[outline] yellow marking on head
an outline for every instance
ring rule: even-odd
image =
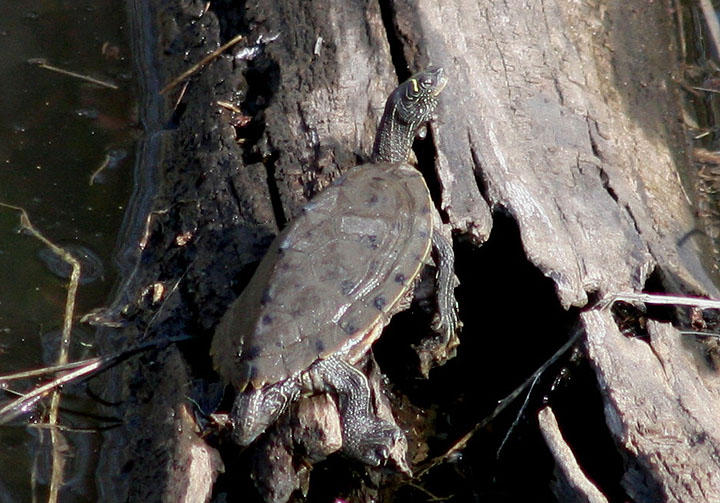
[[[419,92],[419,89],[417,81],[415,78],[408,79],[410,80],[408,81],[412,84],[414,92],[417,93]]]

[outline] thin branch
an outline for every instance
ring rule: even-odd
[[[183,335],[184,336],[171,337],[159,342],[155,341],[142,344],[110,355],[97,357],[60,366],[49,367],[33,371],[28,371],[27,374],[37,375],[73,369],[72,371],[65,373],[51,381],[28,392],[23,394],[18,398],[0,408],[0,424],[6,423],[26,412],[39,400],[66,384],[92,376],[113,366],[140,352],[152,349],[161,349],[174,343],[189,339],[191,336]],[[0,383],[14,377],[20,374],[12,374],[7,376],[0,376]]]
[[[89,184],[90,186],[94,185],[95,180],[98,175],[106,168],[110,165],[110,155],[108,154],[107,153],[104,159],[99,168],[94,171],[91,175],[90,177]]]
[[[609,294],[602,298],[594,307],[596,309],[605,310],[610,308],[616,301],[622,301],[630,303],[637,302],[659,305],[681,305],[698,307],[702,309],[720,309],[720,300],[688,296],[628,292],[626,293],[619,293]]]
[[[120,88],[117,85],[111,82],[105,81],[72,71],[48,64],[44,59],[32,59],[27,61],[41,68],[68,76],[76,78],[111,89],[116,90]]]
[[[167,84],[159,91],[161,95],[166,93],[181,82],[201,69],[210,62],[216,58],[229,48],[241,41],[245,37],[242,35],[238,35],[203,58],[197,63]]]
[[[5,385],[6,382],[40,376],[50,374],[54,374],[62,371],[69,370],[84,366],[94,360],[94,359],[83,360],[74,362],[70,362],[64,365],[58,365],[40,368],[38,369],[18,372],[10,374],[0,375],[0,385]]]
[[[565,353],[579,341],[581,336],[585,333],[583,329],[578,327],[574,332],[568,341],[564,344],[541,366],[519,386],[511,393],[500,401],[492,413],[480,421],[468,432],[459,439],[443,454],[432,459],[421,467],[414,478],[418,479],[422,477],[433,468],[451,459],[457,452],[462,451],[473,436],[489,424],[501,413],[527,388],[533,385],[542,373],[543,373]],[[525,407],[525,403],[519,413],[520,415]]]

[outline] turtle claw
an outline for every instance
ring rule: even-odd
[[[459,343],[459,339],[457,334],[462,325],[457,316],[457,311],[453,309],[449,314],[440,312],[436,313],[433,319],[432,330],[438,334],[434,337],[429,337],[413,347],[418,354],[419,360],[420,372],[425,378],[429,377],[429,370],[435,366],[441,365],[451,358],[455,356],[455,350]]]
[[[343,440],[343,451],[349,456],[375,467],[385,464],[390,458],[398,443],[406,442],[403,434],[398,427],[381,420],[378,420],[371,424],[362,425],[366,428],[359,428],[345,431],[345,437]]]
[[[448,311],[444,311],[440,310],[434,314],[432,325],[432,330],[439,335],[440,339],[446,343],[448,343],[454,339],[457,339],[456,334],[462,326],[462,324],[458,318],[457,305],[456,305]]]

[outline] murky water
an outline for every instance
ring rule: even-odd
[[[6,1],[0,2],[0,194],[0,202],[25,207],[34,226],[53,242],[86,252],[93,259],[95,268],[79,288],[75,314],[82,314],[105,303],[116,277],[112,257],[125,206],[131,192],[134,139],[138,134],[133,106],[133,89],[124,2],[103,0],[85,1]],[[25,233],[19,233],[19,213],[0,206],[0,374],[5,374],[51,363],[57,346],[67,290],[61,267],[40,241]],[[18,420],[15,425],[0,427],[0,501],[31,501],[33,493],[42,501],[44,497],[49,455],[38,448],[39,431]],[[78,326],[73,358],[92,353],[92,330]],[[93,501],[94,490],[78,480],[70,494],[64,494],[63,501]],[[115,89],[48,69],[48,65],[110,83]],[[72,435],[73,449],[94,443],[93,433],[78,433]],[[93,473],[90,467],[80,468],[77,460],[71,462],[70,476]],[[13,386],[26,390],[31,383],[25,382]]]

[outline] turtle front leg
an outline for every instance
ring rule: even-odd
[[[438,229],[434,229],[432,235],[432,244],[434,252],[437,271],[436,276],[436,291],[437,311],[433,321],[433,329],[442,337],[443,341],[448,342],[455,338],[455,334],[460,325],[458,320],[457,305],[454,290],[458,283],[454,271],[454,253],[452,245],[441,233]]]
[[[373,466],[378,466],[386,461],[400,449],[400,456],[403,462],[407,447],[405,436],[397,425],[380,419],[373,414],[371,407],[371,392],[369,384],[364,374],[353,366],[339,358],[329,358],[315,363],[310,371],[314,374],[312,378],[317,378],[337,394],[341,423],[343,445],[342,450],[349,456]]]
[[[297,398],[301,390],[300,383],[292,379],[259,389],[242,392],[237,395],[230,415],[233,425],[233,440],[243,446],[249,445],[272,424],[277,420],[291,402]]]
[[[433,330],[437,335],[424,340],[419,344],[415,346],[420,362],[420,371],[427,378],[432,367],[443,363],[455,355],[455,349],[459,344],[457,332],[461,326],[458,316],[457,304],[454,294],[454,289],[459,284],[454,273],[454,254],[452,245],[444,236],[436,223],[432,235],[432,244],[436,269],[435,280],[435,298],[437,307],[432,326]],[[435,221],[440,222],[438,214]]]

